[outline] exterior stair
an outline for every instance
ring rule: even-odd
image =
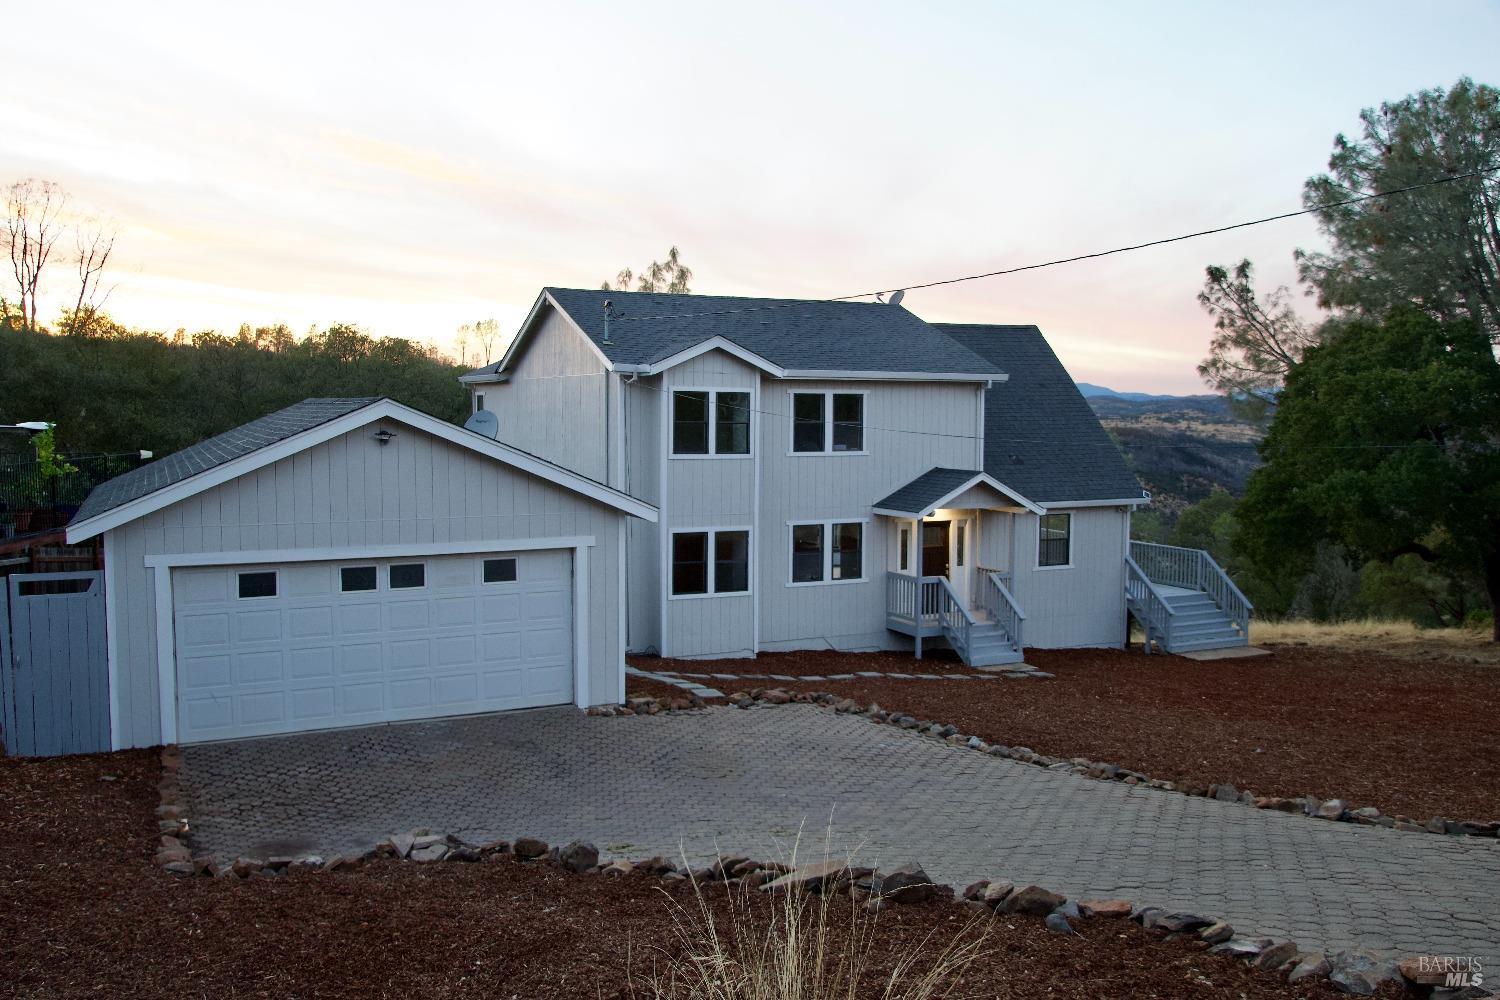
[[[1147,653],[1154,648],[1173,653],[1218,649],[1249,645],[1248,630],[1252,606],[1212,557],[1202,550],[1131,541],[1126,563],[1126,594],[1128,611],[1145,628]]]
[[[976,621],[969,631],[967,649],[956,645],[955,649],[967,665],[975,667],[1007,664],[1021,662],[1023,655],[1013,638],[996,622]]]

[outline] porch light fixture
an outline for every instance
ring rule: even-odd
[[[381,428],[374,433],[373,437],[378,443],[383,446],[389,443],[395,437],[395,433],[385,428]]]

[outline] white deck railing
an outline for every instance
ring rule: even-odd
[[[1248,636],[1249,621],[1253,606],[1207,551],[1132,540],[1130,544],[1130,558],[1144,577],[1156,586],[1171,586],[1200,591],[1208,595],[1230,620],[1236,623],[1242,634]]]

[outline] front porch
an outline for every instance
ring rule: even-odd
[[[995,600],[966,609],[947,576],[915,576],[892,571],[887,573],[886,604],[886,625],[893,631],[914,637],[915,657],[921,660],[924,638],[944,639],[969,666],[990,666],[1021,662],[1024,657],[1022,632],[1025,616],[1007,587],[1007,575],[980,567],[979,573],[984,582],[982,593],[992,593]]]
[[[1020,663],[1024,655],[1023,629],[1026,615],[1013,594],[1011,570],[1015,548],[1015,515],[1041,509],[980,471],[934,469],[873,506],[874,512],[895,522],[891,533],[895,541],[886,576],[886,628],[913,637],[916,657],[921,658],[925,639],[946,641],[970,667]]]

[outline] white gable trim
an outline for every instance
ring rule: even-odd
[[[503,381],[507,371],[520,350],[533,333],[537,319],[543,306],[548,304],[561,315],[597,358],[605,371],[613,371],[617,368],[567,311],[544,289],[539,295],[518,331],[492,373],[464,375],[459,378],[460,382],[480,382]]]
[[[1054,501],[1044,502],[1040,505],[1049,510],[1069,508],[1110,507],[1125,506],[1135,506],[1148,504],[1151,500],[1150,495],[1141,497],[1099,500],[1065,501]]]
[[[620,365],[620,369],[646,375],[655,375],[714,350],[721,350],[775,377],[785,377],[785,370],[756,354],[717,334],[659,361],[644,365]]]
[[[886,508],[873,508],[874,512],[886,516],[908,518],[926,517],[936,510],[944,507],[950,501],[976,485],[983,484],[997,491],[1026,510],[1039,515],[1046,512],[1045,507],[1032,502],[1017,492],[985,473],[979,473],[920,510],[905,511]]]
[[[197,494],[380,419],[392,419],[571,490],[623,512],[654,523],[658,516],[654,506],[506,445],[388,399],[382,399],[337,418],[193,476],[68,527],[67,538],[70,544],[90,538]]]

